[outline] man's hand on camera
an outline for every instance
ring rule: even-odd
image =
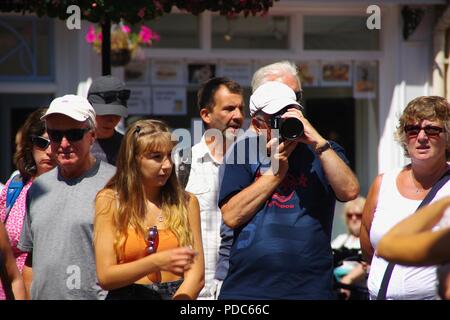
[[[293,151],[299,142],[286,140],[279,143],[278,138],[273,138],[266,145],[267,149],[271,156],[271,168],[263,174],[271,174],[275,176],[279,176],[282,180],[287,173],[289,166],[288,159],[290,155]]]
[[[295,108],[291,108],[281,116],[284,118],[294,117],[301,121],[304,127],[304,131],[303,135],[296,139],[295,141],[311,145],[315,148],[317,146],[321,146],[326,143],[326,139],[323,138],[311,124],[303,115],[300,109]]]

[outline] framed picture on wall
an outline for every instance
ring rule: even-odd
[[[321,64],[321,70],[320,75],[321,73],[320,86],[351,86],[352,82],[352,65],[350,61],[323,61]]]
[[[213,77],[215,77],[216,73],[216,65],[211,63],[189,63],[188,66],[188,80],[189,84],[194,84],[198,85]]]
[[[187,113],[186,91],[186,87],[176,87],[170,86],[164,87],[153,87],[152,97],[153,105],[153,115],[186,115]]]
[[[313,87],[318,86],[320,74],[320,65],[318,61],[302,61],[297,63],[297,65],[302,85],[302,87]]]
[[[153,60],[151,66],[151,83],[154,85],[186,85],[184,69],[185,64],[180,60]]]
[[[354,63],[354,71],[353,92],[354,98],[359,99],[372,99],[376,98],[377,71],[377,63],[373,61],[358,61]]]
[[[131,60],[124,68],[124,82],[128,85],[138,84],[139,85],[145,85],[149,84],[150,72],[150,64],[148,58],[143,60]]]
[[[217,76],[223,77],[227,77],[237,82],[242,86],[246,87],[250,87],[251,83],[252,75],[252,65],[251,61],[228,61],[222,60],[219,64],[217,72]]]
[[[127,103],[128,107],[128,111],[130,115],[147,115],[151,114],[152,110],[151,100],[151,90],[149,86],[127,86],[130,90],[130,97]]]

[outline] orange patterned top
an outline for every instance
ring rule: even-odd
[[[130,262],[140,259],[146,256],[146,248],[147,244],[145,239],[132,228],[129,228],[128,232],[128,236],[124,245],[124,253],[119,262],[119,264]],[[159,252],[179,247],[179,243],[174,233],[167,229],[158,229],[159,239],[158,247],[156,252]],[[174,281],[179,279],[182,277],[166,271],[161,271],[149,274],[145,277],[140,279],[135,283],[146,284],[156,282],[165,282]]]

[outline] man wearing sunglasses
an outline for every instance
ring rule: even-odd
[[[95,158],[90,151],[95,139],[95,111],[85,97],[71,95],[66,95],[53,100],[44,116],[52,154],[57,164],[56,168],[38,177],[34,182],[27,195],[27,210],[18,247],[29,254],[23,273],[27,279],[32,278],[30,295],[31,299],[62,299],[66,300],[81,299],[102,299],[107,294],[98,285],[96,277],[95,262],[92,244],[93,240],[94,200],[97,193],[115,173],[115,167]]]
[[[359,192],[359,184],[351,169],[341,147],[334,143],[326,141],[312,126],[303,115],[295,93],[300,89],[300,82],[296,76],[296,66],[286,61],[257,71],[252,82],[255,89],[250,99],[251,127],[230,150],[220,170],[221,186],[218,202],[225,224],[234,231],[233,244],[230,251],[228,273],[223,282],[219,299],[333,299],[332,282],[333,265],[330,242],[335,200],[347,201],[356,198]],[[301,122],[304,129],[302,134],[290,140],[281,140],[272,132],[271,117],[283,111],[282,118],[294,118]],[[281,72],[271,73],[275,68]],[[285,72],[286,67],[293,71]]]
[[[88,100],[92,105],[96,113],[96,117],[97,127],[96,132],[97,136],[92,149],[92,154],[97,158],[110,164],[115,165],[118,151],[123,137],[123,135],[115,130],[122,117],[126,117],[128,114],[127,102],[130,96],[130,90],[126,89],[124,83],[118,78],[109,75],[107,76],[102,76],[94,80],[91,85],[88,92]]]

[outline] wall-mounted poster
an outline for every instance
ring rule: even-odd
[[[128,111],[130,115],[147,115],[151,114],[151,89],[147,86],[127,86],[130,90],[130,97],[127,103],[128,107]]]
[[[218,68],[217,72],[217,76],[227,77],[237,82],[242,86],[246,87],[251,85],[252,71],[252,65],[251,61],[243,62],[245,61],[221,61]]]
[[[140,84],[144,85],[149,83],[149,72],[150,66],[148,59],[142,60],[131,60],[124,68],[124,82],[128,85],[136,84]]]
[[[354,71],[353,92],[354,98],[372,99],[376,97],[377,70],[377,62],[372,62],[363,61],[359,62],[354,62]]]
[[[216,66],[215,64],[205,63],[189,63],[188,66],[188,82],[191,84],[200,84],[213,77],[215,77],[216,71]]]
[[[151,83],[154,85],[185,85],[184,64],[181,60],[152,60],[151,71]]]
[[[153,87],[152,98],[153,96],[153,115],[187,115],[186,91],[186,87]]]
[[[351,70],[351,62],[335,61],[337,62],[322,62],[321,69],[321,77],[320,84],[323,86],[351,86],[351,79],[352,75]]]
[[[297,65],[302,85],[302,87],[307,87],[318,86],[318,80],[320,76],[320,65],[318,61],[310,61],[306,62],[301,62],[297,63]]]

